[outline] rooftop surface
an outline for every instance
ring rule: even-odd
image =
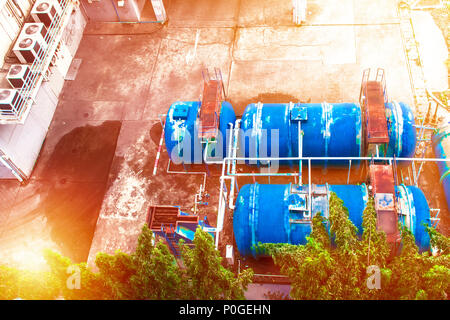
[[[0,260],[13,263],[23,261],[24,254],[33,265],[41,261],[39,250],[46,247],[56,249],[76,261],[92,260],[98,251],[111,253],[118,249],[128,252],[133,250],[150,205],[177,205],[187,212],[191,212],[195,195],[203,179],[203,174],[167,174],[168,157],[163,146],[156,176],[152,175],[162,130],[159,115],[165,113],[173,102],[198,100],[203,88],[201,69],[205,67],[221,69],[228,100],[240,116],[248,103],[256,102],[358,102],[362,71],[367,68],[385,68],[389,98],[413,105],[413,97],[401,38],[396,2],[389,0],[341,0],[337,6],[334,0],[308,1],[306,24],[296,27],[292,22],[291,1],[261,0],[173,0],[167,2],[168,21],[165,25],[153,24],[132,25],[88,24],[76,57],[82,61],[76,80],[66,82],[52,123],[31,180],[22,185],[15,181],[0,181]],[[199,207],[199,215],[207,215],[212,225],[216,222],[220,173],[211,167],[206,181],[206,190],[209,194],[208,205]],[[449,235],[449,219],[442,191],[429,198],[430,206],[441,206],[441,232]],[[421,186],[424,191],[433,190],[438,178],[437,167],[433,164],[427,170]],[[223,243],[232,243],[232,234],[224,233]],[[331,175],[317,178],[322,181],[334,179]],[[206,171],[206,167],[193,167],[196,172]],[[171,166],[171,170],[181,171],[183,167]]]

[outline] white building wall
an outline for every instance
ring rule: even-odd
[[[35,102],[32,106],[29,114],[24,124],[6,124],[0,125],[0,152],[6,155],[9,163],[14,164],[26,177],[30,176],[40,152],[58,103],[58,97],[62,90],[64,83],[64,71],[68,69],[57,66],[50,67],[50,73],[49,80],[42,83],[35,98]],[[70,56],[69,64],[76,52],[80,43],[87,22],[79,7],[73,13],[61,39],[62,44],[66,45]],[[9,169],[5,168],[0,162],[0,179],[7,179],[14,178]]]
[[[51,90],[48,83],[44,82],[41,86],[36,97],[36,104],[34,104],[24,124],[4,125],[0,125],[0,148],[10,159],[26,176],[30,175],[38,156],[57,105],[57,101],[56,97]]]

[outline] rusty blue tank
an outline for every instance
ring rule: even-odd
[[[189,102],[176,102],[171,105],[167,114],[164,131],[165,145],[170,158],[174,163],[178,164],[182,163],[187,164],[198,164],[203,163],[203,158],[206,146],[199,137],[199,124],[198,117],[201,101],[191,101]],[[236,119],[235,113],[230,103],[223,101],[220,108],[219,114],[216,115],[218,123],[218,134],[214,142],[209,144],[208,153],[209,158],[221,159],[226,156],[228,141],[230,135],[229,124],[234,124]]]
[[[247,106],[242,116],[240,140],[240,148],[243,156],[252,158],[265,157],[295,157],[300,155],[304,157],[354,157],[367,156],[363,153],[364,148],[363,119],[360,105],[355,103],[253,103]],[[402,102],[390,102],[385,104],[389,141],[386,150],[382,150],[380,155],[402,157],[410,157],[414,155],[416,142],[416,131],[414,127],[414,117],[410,107]],[[329,161],[330,164],[347,165],[345,161]],[[285,161],[280,164],[292,164],[292,161]],[[251,164],[257,164],[256,160],[247,162]],[[301,136],[303,141],[298,141]]]
[[[233,226],[236,243],[239,253],[243,256],[252,256],[257,257],[261,254],[255,246],[259,243],[285,243],[298,245],[306,243],[306,237],[311,233],[311,225],[304,216],[308,205],[308,185],[301,186],[293,184],[278,185],[274,184],[255,184],[246,184],[241,188],[237,198],[233,216]],[[329,215],[329,200],[330,192],[335,192],[340,199],[342,199],[349,212],[349,218],[358,229],[358,233],[362,234],[362,215],[369,198],[368,190],[365,184],[357,185],[327,185],[311,185],[312,192],[311,210],[313,216],[319,212],[327,219]],[[429,246],[429,236],[422,222],[430,224],[430,212],[428,204],[422,191],[416,187],[400,185],[396,187],[396,194],[401,212],[399,216],[399,221],[409,228],[415,236],[416,243],[421,250],[427,250]]]

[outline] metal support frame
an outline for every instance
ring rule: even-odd
[[[237,184],[238,177],[252,177],[265,176],[269,177],[274,176],[294,177],[294,180],[302,171],[291,173],[293,172],[283,173],[263,172],[257,173],[253,172],[249,173],[236,173],[236,166],[237,161],[296,161],[300,164],[304,161],[308,161],[308,212],[304,217],[311,220],[312,214],[312,189],[311,166],[311,162],[319,160],[347,161],[349,164],[348,168],[347,183],[349,183],[351,167],[353,161],[385,161],[394,166],[394,170],[396,170],[398,162],[419,162],[423,163],[428,162],[450,162],[450,160],[437,158],[402,158],[381,156],[373,157],[305,157],[301,156],[297,157],[237,157],[236,154],[237,143],[236,138],[237,138],[238,126],[236,126],[233,136],[233,145],[228,151],[228,156],[222,160],[222,173],[220,179],[219,207],[217,221],[217,226],[215,231],[216,235],[216,248],[218,248],[220,234],[223,229],[223,225],[227,201],[228,203],[228,208],[232,210],[235,208],[234,199],[234,188]],[[439,221],[439,215],[440,209],[430,209],[430,212],[437,212],[431,219],[433,228],[437,226]],[[230,190],[228,194],[225,181],[230,180]],[[395,171],[394,178],[397,186],[398,180],[397,175]],[[401,171],[402,181],[403,183],[403,171]],[[418,180],[420,172],[416,176]]]

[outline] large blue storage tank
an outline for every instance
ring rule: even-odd
[[[240,147],[242,154],[246,157],[295,157],[299,155],[299,122],[303,131],[302,152],[302,157],[355,157],[364,156],[363,151],[364,135],[362,121],[362,113],[360,105],[355,103],[294,103],[252,103],[247,106],[242,117],[240,141]],[[386,115],[390,141],[385,156],[410,157],[414,155],[416,142],[416,132],[414,126],[414,116],[409,106],[401,102],[386,103]],[[343,161],[329,161],[333,164],[348,165]],[[293,164],[289,160],[281,164]],[[277,145],[272,145],[271,137]],[[256,161],[249,161],[250,164],[256,164]]]
[[[164,131],[165,145],[170,158],[174,163],[178,164],[182,163],[187,164],[198,164],[203,162],[203,153],[205,149],[205,144],[202,144],[198,136],[199,124],[198,115],[201,104],[200,100],[191,102],[176,102],[171,105],[167,114]],[[229,124],[234,124],[236,119],[235,113],[230,103],[223,101],[221,104],[220,113],[218,116],[219,128],[219,133],[214,144],[209,147],[208,156],[220,159],[226,156],[227,142],[230,135]]]
[[[301,204],[301,194],[308,194],[308,185],[299,186],[292,184],[281,185],[271,184],[256,184],[246,184],[241,188],[237,198],[233,218],[233,228],[237,247],[241,255],[258,257],[258,253],[254,246],[260,243],[275,243],[306,244],[306,237],[311,233],[311,223],[301,223],[302,213],[291,210],[290,206],[294,203]],[[350,220],[358,229],[360,235],[362,231],[362,215],[369,197],[366,185],[311,185],[313,197],[311,204],[313,215],[320,211],[325,218],[329,217],[329,209],[328,198],[331,191],[335,192],[343,201],[348,210]],[[421,250],[427,250],[429,246],[429,237],[422,223],[430,223],[430,211],[426,200],[421,190],[416,187],[400,185],[396,189],[402,212],[407,216],[401,216],[400,221],[410,228],[416,239],[416,243]]]
[[[450,155],[450,123],[445,123],[438,128],[433,134],[432,139],[433,146],[436,158],[447,159],[448,155]],[[450,167],[449,162],[437,162],[440,174],[440,180],[442,184],[444,191],[448,207],[450,208]]]

